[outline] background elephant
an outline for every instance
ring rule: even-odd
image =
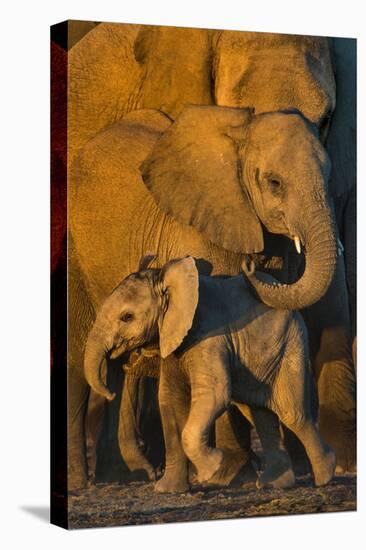
[[[103,23],[88,33],[69,53],[69,93],[68,97],[69,119],[69,159],[70,165],[78,150],[101,130],[120,119],[129,112],[138,109],[151,108],[161,110],[174,119],[186,104],[213,104],[211,89],[211,37],[215,31],[195,29],[124,24]]]
[[[256,33],[237,33],[230,31],[211,31],[195,29],[179,29],[113,24],[100,24],[80,40],[69,53],[69,166],[82,146],[99,131],[113,123],[126,113],[138,107],[157,107],[174,118],[186,103],[208,103],[221,102],[236,107],[245,97],[259,112],[262,107],[271,110],[279,108],[297,108],[318,125],[323,136],[327,133],[335,95],[333,72],[327,41],[323,38]],[[339,391],[336,407],[345,409],[341,423],[337,422],[337,431],[341,434],[340,447],[347,451],[342,463],[352,466],[354,459],[354,375],[348,352],[349,346],[345,337],[347,322],[347,296],[342,289],[338,310],[330,309],[341,321],[341,338],[346,345],[342,344],[340,368],[329,370],[339,373]],[[95,301],[83,271],[71,237],[69,270],[70,298],[75,306],[76,313],[70,320],[72,344],[69,353],[69,365],[80,365],[86,333],[94,317]],[[331,48],[331,55],[338,47],[338,57],[335,61],[337,84],[337,114],[351,90],[344,94],[345,83],[351,80],[346,70],[353,71],[351,62],[342,63],[342,44],[354,48],[354,41],[335,39]],[[316,351],[322,341],[326,357],[328,352],[323,328],[313,327],[314,356],[322,357]],[[278,256],[289,256],[295,251],[282,240],[277,242]],[[338,144],[347,145],[345,150],[352,151],[352,136],[339,132]],[[265,267],[274,266],[275,261],[264,257],[262,262]],[[251,35],[250,48],[242,42],[247,34]],[[141,385],[134,380],[133,401],[138,400],[135,389]],[[166,85],[162,87],[156,84],[163,74]],[[264,77],[260,78],[262,60],[265,68]],[[296,267],[298,262],[291,258],[290,265]],[[299,277],[296,268],[292,278]],[[267,39],[272,42],[269,52]],[[71,186],[77,186],[79,182],[73,181]],[[248,65],[247,58],[253,59]],[[294,70],[288,71],[289,64]]]
[[[174,125],[166,116],[153,110],[132,113],[88,143],[75,163],[72,178],[79,183],[71,202],[79,207],[73,209],[70,221],[77,253],[89,296],[94,296],[94,304],[100,304],[123,275],[133,270],[144,250],[156,250],[160,262],[190,253],[203,260],[201,269],[218,274],[230,275],[239,272],[242,254],[227,251],[212,241],[229,241],[238,251],[247,252],[262,250],[264,238],[259,220],[277,231],[286,231],[289,237],[300,233],[307,248],[308,267],[301,281],[283,289],[283,301],[289,288],[294,296],[305,289],[304,282],[309,286],[302,299],[305,304],[318,299],[330,283],[335,264],[335,243],[332,218],[326,203],[325,184],[328,172],[328,159],[312,128],[299,114],[274,113],[257,117],[248,109],[241,110],[213,107],[192,107],[184,110]],[[143,183],[139,168],[144,160],[144,178],[158,195],[165,186],[164,197],[169,197],[171,187],[180,173],[181,200],[186,201],[188,196],[195,197],[196,214],[201,221],[210,214],[217,224],[206,223],[211,230],[210,240],[190,226],[181,224],[159,209]],[[307,197],[311,219],[322,228],[322,238],[306,239],[312,234],[311,224],[303,230],[298,224],[296,212],[298,196],[302,196],[301,208],[305,202],[308,188],[323,198],[319,206],[311,202],[311,195]],[[80,401],[76,400],[73,406],[70,400],[70,416],[69,434],[77,440],[82,424]],[[320,287],[313,283],[314,276],[320,282],[319,271],[320,266],[324,277]],[[285,216],[280,221],[276,215],[279,205]],[[242,178],[238,179],[237,162],[241,165]],[[198,181],[196,191],[190,187],[190,181]],[[268,254],[277,254],[269,242]],[[274,183],[268,175],[277,173],[277,179]],[[120,202],[125,205],[121,223]],[[306,183],[300,184],[306,167]],[[282,287],[277,287],[273,291],[276,295]],[[278,147],[272,146],[274,137]],[[104,193],[107,185],[110,193]],[[225,217],[230,209],[230,218]]]

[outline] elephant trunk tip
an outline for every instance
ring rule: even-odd
[[[105,397],[106,397],[108,401],[112,401],[116,397],[116,393],[114,392],[107,391]]]
[[[92,389],[97,393],[102,396],[109,401],[113,401],[115,399],[116,395],[116,393],[114,392],[112,392],[106,387],[101,388],[99,385],[98,388],[94,388],[92,385]]]

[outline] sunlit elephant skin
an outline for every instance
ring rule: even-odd
[[[186,104],[213,104],[211,89],[211,38],[213,31],[197,29],[125,24],[102,23],[88,33],[69,53],[68,61],[69,69],[69,83],[68,102],[69,122],[68,145],[70,166],[79,149],[100,131],[122,118],[126,114],[137,109],[158,109],[174,119]]]
[[[246,81],[259,82],[261,69],[261,59],[259,55],[254,56],[250,75],[247,61],[240,53],[242,42],[230,39],[241,33],[195,29],[178,29],[102,23],[83,37],[69,52],[69,164],[85,143],[100,131],[137,107],[156,107],[175,119],[186,103],[207,104],[222,101],[230,106],[245,105],[239,101],[247,94],[247,99],[258,112],[263,108],[270,110],[297,108],[318,125],[324,140],[329,132],[327,147],[331,156],[333,168],[329,187],[332,194],[336,195],[336,211],[345,212],[344,204],[348,204],[348,189],[355,185],[355,106],[353,101],[355,85],[355,41],[344,39],[333,39],[330,44],[336,75],[337,106],[329,130],[329,116],[334,105],[335,92],[333,72],[326,40],[318,37],[286,36],[257,33],[248,33],[263,46],[265,38],[272,40],[273,54],[266,70],[272,67],[273,73],[266,83],[263,78],[260,86],[250,85],[247,92]],[[347,306],[343,311],[339,305],[337,313],[342,328],[340,346],[338,337],[331,340],[331,348],[340,350],[341,366],[336,369],[339,401],[331,403],[335,420],[328,431],[340,441],[331,442],[337,449],[337,456],[346,455],[342,461],[346,468],[353,469],[355,442],[354,427],[355,405],[355,383],[352,363],[349,359],[347,336]],[[80,269],[77,255],[72,254],[75,261],[69,280],[71,292],[75,297],[75,310],[70,309],[70,332],[74,341],[70,351],[70,364],[80,371],[85,335],[94,317],[93,310],[98,303],[86,287],[85,276]],[[354,218],[343,218],[336,215],[347,262],[347,282],[354,271],[355,257],[349,250],[354,250],[355,232]],[[324,328],[312,327],[308,322],[313,352],[322,361],[330,355],[325,346],[326,339],[319,337]],[[348,297],[342,286],[342,266],[339,259],[335,278],[341,282],[334,285],[342,304],[347,304]],[[331,323],[334,309],[327,306],[338,301],[331,298],[320,313],[326,325]],[[79,441],[76,446],[75,463],[82,464],[85,458]],[[286,40],[293,70],[284,72],[284,60],[287,70]],[[281,241],[276,256],[286,256],[288,248]],[[219,61],[225,57],[228,67],[234,67],[226,77],[222,71],[224,64]],[[162,88],[160,84],[163,72],[167,85]],[[131,388],[140,387],[140,382],[132,381]],[[350,299],[353,318],[355,299]],[[280,49],[276,50],[274,39],[277,36]],[[352,238],[350,246],[343,231]],[[326,390],[323,399],[329,399]],[[253,41],[253,51],[258,49]],[[343,411],[339,420],[338,410]],[[72,186],[79,184],[70,180]],[[138,396],[132,398],[137,404]]]
[[[332,221],[327,203],[325,188],[328,166],[327,157],[311,126],[298,114],[270,114],[256,117],[250,111],[212,107],[190,107],[173,126],[169,118],[155,111],[144,111],[133,113],[89,142],[75,164],[71,179],[79,184],[71,198],[71,229],[78,259],[88,293],[97,307],[121,278],[135,268],[143,251],[153,250],[159,253],[159,261],[164,262],[173,257],[191,254],[202,259],[202,269],[215,274],[233,275],[239,273],[243,253],[261,251],[264,241],[260,221],[270,229],[292,236],[299,233],[304,244],[312,228],[303,229],[296,223],[305,216],[296,215],[297,201],[301,195],[301,208],[306,202],[306,190],[311,189],[324,200],[308,209],[314,221],[323,218],[325,224],[321,242],[312,237],[307,246],[308,266],[315,264],[317,283],[311,283],[309,270],[298,282],[285,288],[281,300],[285,303],[287,291],[294,303],[288,307],[297,307],[302,300],[315,300],[324,292],[332,277],[335,259],[335,243]],[[142,164],[145,181],[155,194],[160,195],[162,186],[167,186],[165,197],[169,197],[169,187],[181,169],[181,192],[186,201],[194,199],[194,191],[188,188],[192,173],[204,187],[205,209],[213,209],[214,224],[207,218],[210,240],[190,226],[181,224],[159,209],[144,184],[140,170]],[[77,400],[73,406],[70,399],[70,436],[73,444],[73,429],[82,421],[78,416],[81,406]],[[198,132],[183,158],[176,154],[185,135],[191,136],[190,125]],[[262,287],[269,301],[273,292],[276,300],[282,286],[269,287],[259,282],[259,293]],[[198,166],[200,161],[209,163],[210,180],[206,180]],[[275,148],[269,136],[281,127],[282,137]],[[237,158],[242,162],[243,182],[237,179]],[[304,190],[299,191],[303,170],[307,174]],[[236,254],[224,249],[212,241],[237,249]],[[292,142],[294,149],[293,162],[286,161],[292,157],[287,144]],[[320,267],[322,253],[327,257],[327,266]],[[302,297],[304,283],[312,288]],[[274,183],[267,179],[274,171],[277,178]],[[236,145],[239,141],[243,147],[240,157]],[[263,206],[262,193],[266,196],[267,209]],[[197,216],[200,198],[195,197]],[[162,173],[171,175],[163,180],[158,175]],[[312,186],[309,182],[312,169],[314,173]],[[278,218],[276,208],[285,213]],[[80,364],[79,357],[69,367]],[[231,219],[224,219],[229,210]],[[124,205],[122,218],[120,204]]]
[[[322,440],[312,416],[311,405],[311,374],[309,363],[306,329],[300,314],[286,310],[277,310],[267,307],[255,298],[243,276],[228,278],[200,277],[193,258],[189,256],[183,259],[170,261],[161,269],[144,269],[123,280],[101,306],[87,341],[85,353],[85,374],[88,382],[95,391],[110,400],[115,398],[102,380],[101,366],[107,354],[114,356],[156,345],[162,358],[159,398],[167,452],[165,475],[155,486],[158,492],[186,491],[188,487],[188,469],[184,453],[196,467],[198,482],[208,482],[214,478],[223,461],[224,451],[209,445],[209,433],[211,425],[231,403],[249,409],[264,447],[266,468],[259,479],[259,486],[290,487],[295,481],[289,457],[284,470],[285,453],[280,445],[279,425],[277,429],[276,447],[270,446],[256,421],[268,409],[300,438],[310,459],[316,485],[323,485],[329,482],[335,470],[335,454]],[[183,386],[191,388],[186,398],[186,405],[181,408],[177,406],[177,390]],[[166,372],[165,359],[176,352],[177,360],[174,366],[178,374],[172,376],[172,368]],[[271,422],[271,413],[264,419],[268,429]]]
[[[337,38],[332,39],[248,32],[223,31],[217,36],[214,53],[215,104],[240,107],[253,105],[256,112],[261,112],[296,108],[317,125],[322,139],[330,156],[332,167],[329,183],[329,190],[337,220],[338,235],[344,247],[344,253],[338,257],[335,276],[331,287],[321,301],[304,313],[310,336],[312,362],[315,374],[323,382],[318,386],[320,403],[319,419],[322,433],[326,439],[336,450],[339,471],[354,470],[356,458],[355,418],[356,414],[354,361],[355,355],[355,320],[356,296],[355,273],[356,214],[355,209],[356,157],[356,40]],[[331,387],[336,387],[338,391],[332,392]]]
[[[216,445],[224,448],[224,459],[218,471],[210,483],[221,486],[244,486],[257,480],[257,474],[254,468],[260,465],[259,457],[252,452],[248,453],[250,444],[246,422],[237,422],[241,412],[234,406],[229,406],[224,414],[215,420],[215,429],[210,433],[210,437],[215,436]],[[128,374],[128,383],[122,394],[119,419],[118,438],[121,455],[132,471],[140,471],[142,462],[139,456],[137,462],[134,442],[128,442],[129,428],[129,419],[124,417],[131,404],[131,398],[135,393],[132,386],[147,377],[159,378],[159,388],[164,383],[161,378],[161,358],[159,352],[156,348],[144,348],[131,353],[123,368]],[[295,480],[290,466],[290,460],[279,439],[278,420],[266,414],[258,414],[256,420],[256,428],[260,432],[262,440],[272,446],[272,437],[277,441],[283,452],[274,454],[268,453],[269,465],[273,469],[271,477],[267,476],[266,484],[275,487],[290,487]],[[190,402],[190,391],[188,385],[183,383],[177,370],[178,366],[177,358],[172,355],[164,361],[164,373],[168,368],[173,381],[176,377],[180,380],[174,390],[174,416],[178,423],[173,432],[168,435],[164,446],[167,450],[171,445],[174,449],[177,435],[181,436],[181,432],[187,416]],[[185,491],[188,487],[186,476],[186,458],[184,457],[179,469],[182,473],[182,478],[178,477],[171,486],[171,490],[175,492]],[[249,409],[242,412],[250,423],[255,424]],[[172,464],[165,461],[164,472],[166,477],[172,468]],[[195,472],[190,469],[190,482],[196,482]],[[264,484],[263,477],[258,483],[259,486]],[[162,482],[157,485],[162,487]]]

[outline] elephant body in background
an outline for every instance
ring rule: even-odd
[[[354,251],[355,234],[352,215],[350,221],[343,212],[353,212],[349,192],[355,185],[353,104],[354,70],[353,41],[334,39],[329,50],[329,42],[322,38],[227,31],[215,31],[113,24],[100,24],[80,40],[69,52],[69,168],[85,144],[100,132],[99,177],[103,178],[103,167],[108,162],[116,167],[113,177],[123,168],[120,161],[103,148],[110,138],[102,139],[103,131],[129,112],[139,108],[157,108],[174,120],[186,104],[217,104],[238,107],[251,105],[257,110],[298,109],[317,126],[330,151],[333,168],[330,183],[330,193],[334,195],[338,226],[344,243],[347,269],[344,273],[343,257],[337,261],[336,279],[328,293],[328,299],[307,315],[312,355],[317,372],[321,373],[323,410],[329,409],[328,434],[337,435],[339,441],[332,441],[343,468],[353,468],[354,458],[355,379],[350,355],[348,299],[346,282],[351,293],[354,288]],[[135,269],[137,260],[146,250],[141,247],[137,234],[132,236],[128,246],[129,253],[137,245],[136,256],[127,260],[117,247],[121,239],[127,238],[128,224],[124,217],[124,203],[131,200],[131,182],[121,190],[108,180],[103,190],[96,191],[95,182],[87,192],[87,183],[83,184],[83,192],[92,200],[91,213],[97,202],[105,230],[80,237],[81,231],[71,231],[69,250],[69,300],[71,345],[69,351],[70,380],[75,386],[75,407],[84,417],[88,391],[80,373],[85,338],[99,303],[128,270]],[[283,266],[282,271],[274,271],[284,281],[289,275],[287,260],[294,279],[299,276],[293,245],[288,248],[287,241],[277,236],[272,239],[268,253],[257,259],[265,268]],[[198,251],[214,258],[213,265],[231,273],[237,273],[239,264],[235,254],[214,245],[201,234]],[[79,416],[74,421],[75,447],[70,446],[71,463],[84,464],[83,429]],[[130,389],[121,396],[125,403],[129,402],[139,416],[138,395],[143,385],[131,375],[126,378],[125,387]],[[92,259],[93,238],[97,247],[112,245],[111,255],[99,262]],[[136,216],[146,216],[147,210],[153,203],[151,195],[143,191],[143,210],[136,209]],[[75,198],[80,182],[71,175],[70,192]],[[161,224],[160,234],[167,235],[174,220]],[[116,258],[115,264],[107,263],[114,272],[108,274],[102,261]],[[112,206],[116,214],[113,220],[104,214]],[[331,394],[329,384],[338,388],[335,401]],[[162,116],[159,131],[171,122]],[[164,251],[168,260],[170,252],[179,252],[174,246]],[[340,321],[335,331],[331,326],[335,317]],[[86,479],[79,466],[76,478]],[[320,324],[313,321],[320,315],[324,321]],[[90,266],[86,268],[85,259],[89,254]],[[151,139],[155,140],[154,130],[149,130]],[[136,155],[132,146],[127,155]],[[332,115],[336,94],[337,107]],[[153,205],[150,215],[156,218]],[[187,251],[197,256],[197,250]],[[120,373],[116,385],[122,382]],[[335,92],[334,66],[337,88]],[[180,213],[172,211],[173,218]],[[76,203],[70,202],[71,211]],[[95,163],[92,170],[99,170]],[[104,238],[109,233],[108,243]]]
[[[69,156],[70,166],[79,149],[100,131],[122,118],[125,114],[138,109],[158,109],[174,119],[186,104],[213,104],[211,89],[211,38],[214,32],[200,29],[182,29],[171,27],[153,27],[141,25],[103,23],[88,33],[69,53],[69,93],[68,97],[69,119]]]

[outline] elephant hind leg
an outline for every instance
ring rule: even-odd
[[[281,362],[273,390],[272,401],[272,409],[278,416],[281,422],[297,436],[304,447],[312,467],[316,485],[323,485],[329,482],[335,471],[335,453],[323,440],[315,423],[312,407],[314,388],[311,375],[305,336],[301,319],[296,317],[292,326],[286,350]]]
[[[216,447],[223,449],[223,460],[219,469],[213,477],[209,480],[210,485],[229,486],[241,486],[257,481],[257,476],[256,472],[253,467],[251,458],[256,455],[250,451],[250,446],[251,440],[250,435],[251,427],[250,423],[241,413],[236,406],[231,406],[216,420],[215,427],[215,433]]]
[[[322,439],[318,430],[312,420],[308,420],[302,424],[287,422],[287,427],[295,433],[304,446],[312,466],[315,484],[319,486],[327,484],[332,479],[335,469],[336,461],[334,452]]]
[[[309,379],[306,375],[305,365],[295,368],[294,362],[288,361],[281,369],[276,389],[276,396],[273,408],[282,423],[297,436],[304,447],[310,461],[312,468],[316,485],[324,485],[329,482],[334,473],[335,467],[335,454],[331,448],[326,444],[322,438],[311,414],[310,389],[310,372]]]
[[[257,483],[258,488],[270,487],[271,488],[291,488],[295,483],[295,476],[292,467],[291,461],[283,444],[281,437],[278,418],[272,411],[262,408],[248,407],[244,405],[239,405],[240,410],[248,417],[254,425],[256,429],[263,449],[265,468],[258,478]]]

